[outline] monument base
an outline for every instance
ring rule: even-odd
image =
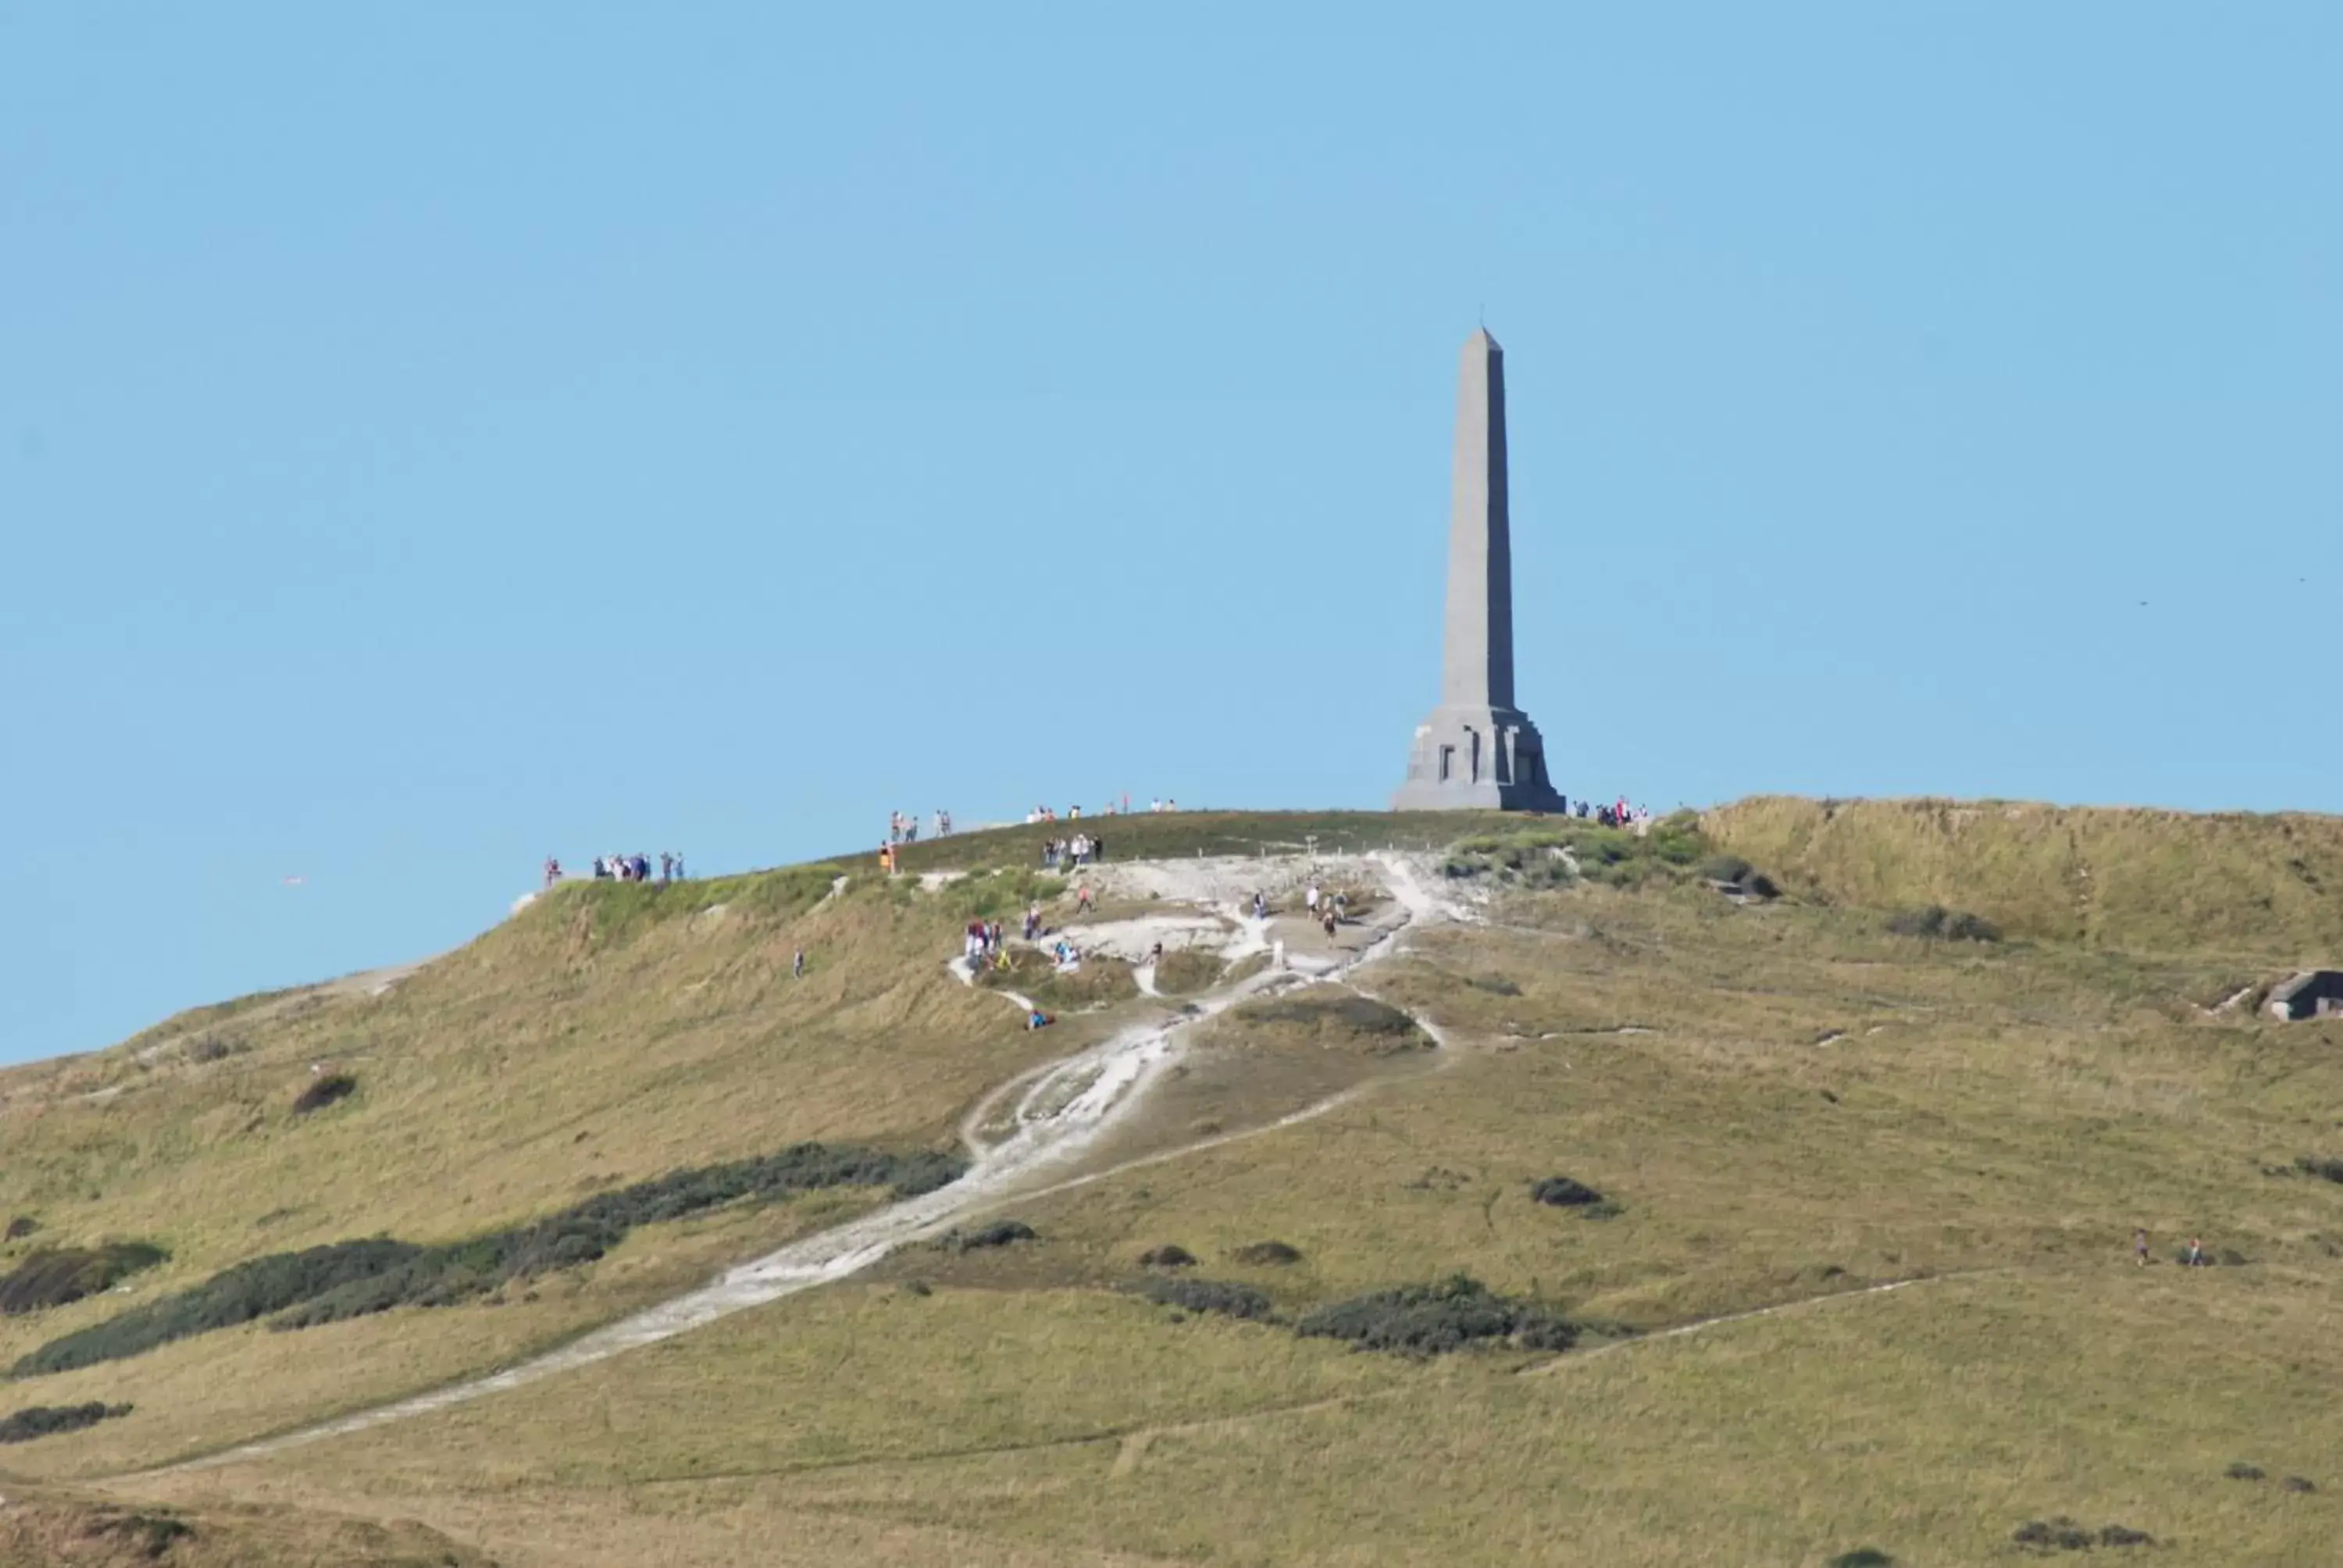
[[[1416,730],[1406,779],[1391,801],[1393,810],[1498,809],[1562,813],[1565,804],[1547,775],[1542,737],[1527,716],[1516,709],[1441,707]]]

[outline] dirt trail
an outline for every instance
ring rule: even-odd
[[[852,1275],[908,1244],[931,1238],[1010,1198],[1028,1198],[1086,1184],[1119,1171],[1159,1162],[1312,1118],[1353,1097],[1352,1090],[1250,1131],[1206,1137],[1101,1169],[1083,1171],[1081,1162],[1104,1132],[1128,1116],[1177,1060],[1185,1032],[1238,1002],[1302,978],[1273,969],[1192,1000],[1178,1015],[1143,1019],[1101,1042],[1002,1084],[970,1112],[960,1131],[973,1160],[968,1173],[952,1184],[853,1220],[729,1270],[715,1281],[503,1370],[314,1425],[146,1472],[143,1475],[179,1473],[256,1460],[331,1437],[356,1432],[499,1393],[696,1330],[734,1313]],[[1393,901],[1373,940],[1347,960],[1309,978],[1320,983],[1342,978],[1391,953],[1402,931],[1423,922],[1459,918],[1462,912],[1425,891],[1415,867],[1399,855],[1364,857]],[[1256,922],[1240,919],[1240,947],[1262,941]],[[972,982],[964,960],[950,966],[957,978]],[[1004,992],[1004,1000],[1030,1010],[1027,999]],[[1436,1040],[1437,1030],[1418,1020]]]

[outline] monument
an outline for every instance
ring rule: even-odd
[[[1416,731],[1405,781],[1393,799],[1393,809],[1493,809],[1561,811],[1564,803],[1549,779],[1540,732],[1514,702],[1512,597],[1503,352],[1483,328],[1468,338],[1462,354],[1453,460],[1443,685],[1440,703]]]

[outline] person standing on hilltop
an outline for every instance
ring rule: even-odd
[[[549,890],[561,878],[561,870],[558,858],[548,857],[544,863],[544,886]]]

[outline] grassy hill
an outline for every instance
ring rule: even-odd
[[[1209,1021],[1123,1135],[1134,1160],[998,1208],[1033,1233],[996,1245],[912,1245],[861,1275],[503,1395],[222,1469],[127,1482],[116,1476],[497,1366],[702,1279],[719,1265],[891,1200],[884,1188],[844,1187],[731,1203],[637,1227],[603,1256],[437,1307],[410,1306],[285,1334],[254,1322],[0,1390],[7,1409],[122,1402],[129,1413],[0,1451],[0,1472],[76,1485],[55,1507],[176,1508],[291,1538],[340,1518],[403,1523],[502,1563],[1824,1562],[1866,1547],[1909,1563],[2006,1563],[2087,1524],[2097,1554],[2202,1563],[2323,1563],[2343,1528],[2343,1353],[2333,1343],[2343,1257],[2342,1030],[2213,1010],[2239,976],[2317,956],[2342,924],[2343,826],[2335,820],[1760,799],[1643,840],[1526,819],[1197,813],[1101,821],[1111,860],[1436,848],[1425,874],[1476,904],[1476,921],[1423,924],[1353,980],[1233,1007]],[[334,985],[188,1013],[104,1053],[0,1073],[0,1214],[38,1222],[0,1251],[3,1270],[45,1248],[147,1242],[169,1253],[70,1303],[0,1319],[6,1361],[257,1257],[375,1235],[458,1244],[669,1172],[815,1141],[896,1155],[939,1150],[995,1085],[1178,1004],[1121,990],[1042,1033],[943,970],[965,920],[1065,895],[1028,870],[1056,824],[914,845],[890,887],[870,858],[668,889],[572,885],[390,989]],[[1521,1333],[1448,1354],[1355,1351],[1323,1330],[1364,1298],[1465,1273],[1492,1302],[1570,1325],[1568,1350]],[[1930,902],[1985,916],[1998,941],[1899,935],[1897,910]],[[1738,856],[1786,896],[1728,899],[1713,885]],[[1277,928],[1299,956],[1356,957],[1363,934],[1322,948],[1294,920]],[[1111,918],[1151,919],[1176,902],[1131,885]],[[307,1114],[293,1100],[332,1072],[356,1091]],[[2170,1261],[2194,1234],[2215,1266]],[[314,1560],[256,1544],[248,1562]]]
[[[2199,815],[2157,810],[1936,800],[1822,801],[1761,797],[1709,812],[1703,825],[1722,847],[1767,868],[1805,896],[1873,908],[1935,904],[1976,910],[2018,935],[2137,951],[2227,953],[2288,963],[2343,963],[2343,819],[2307,814]]]

